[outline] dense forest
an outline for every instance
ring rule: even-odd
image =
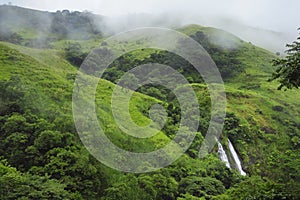
[[[176,29],[200,43],[215,62],[225,83],[227,101],[226,116],[222,135],[210,154],[199,159],[199,150],[207,132],[211,114],[211,102],[208,87],[190,63],[181,57],[167,51],[156,49],[142,49],[129,52],[115,60],[106,70],[97,88],[95,101],[97,116],[107,137],[120,148],[134,152],[149,152],[165,146],[175,136],[180,124],[181,112],[178,100],[168,88],[151,84],[139,87],[130,100],[131,105],[130,114],[137,124],[146,125],[149,121],[149,108],[157,103],[166,109],[167,120],[158,134],[148,139],[140,139],[124,134],[115,121],[111,109],[111,98],[115,85],[126,72],[140,65],[150,63],[158,63],[171,66],[185,77],[195,92],[199,103],[200,114],[198,119],[199,125],[194,141],[188,150],[172,164],[157,171],[137,174],[122,172],[106,166],[93,157],[82,143],[77,133],[72,114],[72,98],[73,88],[80,87],[74,83],[78,69],[93,48],[106,48],[106,36],[103,32],[102,17],[88,12],[58,11],[54,13],[38,11],[12,6],[0,6],[0,199],[6,200],[23,199],[99,199],[103,200],[128,199],[166,199],[170,200],[199,199],[300,199],[300,109],[298,90],[277,91],[278,81],[268,82],[276,68],[273,65],[273,60],[278,59],[278,55],[256,46],[222,30],[198,25],[189,25]],[[240,167],[231,151],[233,147],[240,160]],[[228,163],[224,162],[221,154],[227,155]],[[131,85],[130,81],[123,84],[124,88]],[[120,158],[120,166],[124,161]]]

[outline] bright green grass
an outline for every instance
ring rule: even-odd
[[[103,39],[93,39],[91,40],[59,40],[51,43],[54,49],[58,49],[62,50],[66,48],[68,45],[68,43],[79,43],[81,45],[82,49],[84,52],[88,52],[92,49],[102,44]]]
[[[120,130],[113,117],[112,112],[111,98],[115,85],[105,80],[101,80],[98,85],[97,89],[96,100],[97,109],[99,113],[98,116],[101,122],[100,122],[108,131],[108,137],[117,144],[126,149],[141,152],[145,152],[152,151],[166,145],[169,141],[169,139],[163,132],[159,131],[154,127],[149,127],[148,131],[151,133],[153,132],[158,133],[152,137],[143,139],[139,139],[129,136]],[[136,123],[139,126],[145,126],[149,124],[151,120],[144,114],[140,111],[147,111],[151,106],[161,102],[153,98],[134,92],[130,100],[130,108],[129,106],[130,116],[135,124]],[[125,115],[126,110],[119,110],[122,117]],[[125,102],[118,101],[118,106],[122,107]],[[125,119],[124,123],[126,124],[130,119],[123,118]],[[120,91],[126,95],[125,89]],[[121,141],[125,141],[129,144],[123,145],[125,144]],[[148,134],[144,132],[143,134]]]
[[[276,56],[267,51],[260,48],[244,42],[240,42],[240,48],[244,49],[237,57],[245,67],[245,73],[240,74],[239,76],[226,82],[227,101],[227,112],[233,113],[241,120],[241,126],[246,126],[251,131],[247,134],[254,136],[258,131],[270,130],[269,134],[266,131],[249,144],[244,141],[236,141],[235,146],[248,169],[253,172],[259,173],[267,163],[267,158],[273,151],[289,149],[289,139],[287,135],[290,131],[287,126],[291,122],[300,122],[300,116],[296,113],[300,113],[299,105],[300,93],[298,90],[286,91],[277,91],[278,82],[267,82],[267,80],[274,69],[270,61]],[[77,69],[68,63],[63,56],[62,49],[66,41],[56,44],[58,50],[48,49],[33,49],[2,42],[0,44],[0,74],[0,80],[6,80],[12,76],[19,76],[28,87],[31,88],[31,106],[36,108],[41,113],[45,113],[52,116],[55,121],[57,109],[64,110],[68,120],[72,120],[72,111],[71,107],[73,80],[67,80],[67,74],[76,74]],[[166,145],[170,140],[164,133],[160,132],[156,135],[148,139],[137,139],[127,135],[121,131],[112,116],[110,103],[111,95],[115,85],[107,81],[101,80],[98,86],[96,97],[97,113],[107,135],[113,142],[124,149],[139,152],[146,152],[154,150]],[[149,124],[149,119],[146,114],[148,109],[155,103],[160,103],[158,100],[135,92],[130,103],[130,115],[136,124],[144,126]],[[143,51],[132,51],[130,57],[137,59],[142,59],[157,51],[152,49],[146,49]],[[202,85],[193,84],[194,88],[197,93],[198,97],[205,98],[205,103],[209,100],[207,96],[206,87]],[[202,30],[208,33],[214,29],[207,28],[196,26],[191,26],[182,32],[191,34],[198,30]],[[84,48],[88,49],[98,44],[94,40],[87,43],[81,41]],[[274,106],[280,106],[284,109],[280,111],[274,110]],[[121,52],[124,44],[116,44]],[[255,165],[251,165],[251,159],[257,159]],[[132,44],[132,47],[138,47],[140,44]],[[238,38],[233,39],[239,42]]]
[[[36,110],[43,115],[51,115],[53,119],[58,118],[56,110],[64,110],[65,117],[69,120],[72,116],[71,106],[73,82],[72,80],[67,80],[67,74],[75,74],[77,69],[64,60],[60,54],[60,51],[46,49],[42,50],[23,47],[6,43],[0,43],[0,54],[2,59],[0,60],[1,72],[0,80],[6,80],[13,76],[19,76],[31,93],[28,95],[30,107]],[[139,152],[145,152],[152,151],[166,145],[170,139],[162,132],[153,127],[149,131],[154,131],[158,134],[148,139],[137,139],[123,133],[115,122],[111,112],[111,96],[115,85],[108,81],[101,80],[98,85],[96,97],[97,112],[100,122],[103,126],[104,131],[112,141],[122,148]],[[153,105],[161,102],[146,95],[134,93],[130,101],[130,114],[134,122],[138,125],[144,126],[149,124],[150,120],[144,113]]]
[[[219,34],[223,34],[225,38],[229,37],[229,41],[238,41],[240,50],[237,59],[244,65],[245,72],[236,77],[226,81],[225,86],[227,97],[227,107],[226,109],[228,113],[234,113],[240,121],[240,126],[248,128],[248,134],[252,139],[251,143],[241,140],[236,140],[234,144],[248,172],[260,174],[261,172],[268,173],[265,167],[269,165],[269,156],[277,152],[284,152],[291,147],[291,139],[289,135],[294,134],[290,125],[294,123],[299,123],[300,119],[300,105],[299,101],[300,97],[300,90],[278,91],[277,88],[279,84],[277,81],[271,82],[267,81],[275,69],[272,65],[272,60],[277,57],[272,53],[259,47],[253,45],[249,43],[241,41],[237,38],[234,39],[224,32],[218,31]],[[191,36],[198,31],[202,31],[206,34],[210,35],[216,30],[212,28],[208,28],[196,25],[190,25],[179,30]],[[276,110],[276,106],[282,108],[282,111]],[[272,178],[273,174],[267,174]],[[226,140],[223,140],[224,144],[226,144]]]

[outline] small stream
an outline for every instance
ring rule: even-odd
[[[242,168],[241,162],[235,149],[230,140],[228,138],[228,147],[230,151],[231,156],[234,162],[234,164],[237,169],[241,175],[245,176],[246,174],[246,173]],[[228,157],[222,145],[217,138],[216,139],[218,146],[218,153],[220,160],[224,162],[228,168],[232,169],[232,168],[229,161]]]
[[[218,150],[219,158],[225,163],[228,168],[231,168],[230,165],[227,155],[223,148],[222,144],[218,141],[217,140],[218,146]]]
[[[245,173],[247,172],[243,171],[240,159],[239,159],[238,155],[233,146],[230,140],[228,138],[228,143],[229,149],[233,158],[237,168],[241,175],[245,176],[247,174]]]

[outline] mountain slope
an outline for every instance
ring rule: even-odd
[[[93,14],[88,12],[78,12],[76,11],[72,12],[68,10],[53,12],[38,11],[15,6],[0,5],[0,40],[7,41],[17,44],[19,44],[30,47],[43,48],[47,48],[51,47],[52,43],[62,39],[79,39],[84,40],[101,37],[102,20],[102,16]]]
[[[111,112],[111,96],[115,83],[124,71],[146,62],[159,62],[172,65],[189,80],[199,99],[200,108],[199,131],[190,149],[173,164],[161,170],[145,174],[135,174],[123,173],[106,167],[91,156],[82,144],[75,129],[72,113],[72,94],[77,67],[73,66],[66,60],[65,52],[59,47],[40,49],[25,47],[21,45],[4,42],[0,42],[0,161],[0,184],[7,186],[0,189],[0,199],[13,199],[29,197],[41,199],[165,199],[191,199],[195,198],[214,199],[245,199],[249,198],[264,199],[295,199],[299,198],[300,164],[300,134],[299,99],[300,95],[299,91],[276,91],[277,83],[266,82],[273,69],[271,62],[275,55],[221,30],[194,25],[190,25],[179,29],[199,42],[210,54],[219,68],[224,79],[228,102],[225,126],[220,140],[226,152],[229,153],[227,137],[231,140],[240,157],[247,177],[240,176],[236,170],[227,168],[225,164],[219,160],[216,146],[211,154],[203,159],[198,159],[198,151],[203,141],[210,117],[210,99],[206,85],[187,63],[172,54],[153,49],[131,52],[119,58],[123,64],[114,63],[110,66],[108,80],[100,80],[97,90],[95,101],[98,115],[107,136],[120,148],[136,152],[148,152],[165,146],[175,135],[180,117],[180,108],[176,100],[169,91],[155,86],[141,87],[131,99],[130,110],[131,117],[138,125],[147,125],[150,121],[148,111],[153,104],[160,104],[168,111],[168,119],[166,125],[157,135],[146,140],[134,138],[123,133],[116,123]],[[90,39],[87,46],[95,46],[97,41]],[[41,188],[35,188],[36,184],[42,182]],[[57,41],[63,43],[67,41],[61,38]],[[122,166],[123,159],[117,158]],[[77,42],[85,43],[85,39]],[[58,192],[56,197],[53,190]],[[21,174],[25,174],[23,180]]]
[[[103,166],[92,158],[81,144],[74,128],[71,106],[73,83],[77,69],[63,59],[60,52],[55,50],[42,50],[32,49],[7,43],[0,43],[0,54],[1,76],[0,80],[1,104],[1,134],[0,139],[2,144],[0,148],[1,159],[6,159],[8,163],[24,173],[30,171],[30,175],[38,175],[42,178],[46,172],[51,179],[57,179],[64,184],[64,188],[76,199],[82,196],[86,198],[94,198],[102,192],[102,188],[108,187],[105,183]],[[142,143],[130,139],[120,131],[114,123],[110,108],[110,96],[114,85],[108,81],[102,80],[99,85],[99,91],[106,91],[105,93],[99,92],[96,97],[99,117],[108,125],[104,130],[115,144],[125,149],[137,151],[148,151],[164,145],[170,140],[161,132],[151,139]],[[149,120],[142,112],[158,101],[145,95],[136,94],[133,99],[132,118],[146,125]],[[107,176],[111,173],[122,175],[119,173],[108,169]],[[11,124],[20,124],[14,128],[9,128]],[[21,194],[12,194],[16,196],[23,195],[22,191],[17,191]],[[136,107],[134,106],[143,102],[143,106]],[[69,163],[67,169],[64,163]],[[86,182],[93,182],[92,186]],[[75,171],[81,171],[75,175]],[[10,195],[4,195],[8,199]],[[85,166],[89,167],[83,170]]]
[[[300,113],[298,100],[300,96],[299,91],[277,91],[278,84],[273,82],[267,82],[273,71],[272,61],[275,57],[273,54],[263,49],[242,41],[238,38],[223,31],[194,25],[192,25],[181,29],[182,32],[186,33],[192,37],[200,32],[209,37],[207,38],[214,38],[216,34],[220,39],[212,39],[213,44],[217,44],[223,48],[228,49],[225,45],[231,44],[240,51],[236,54],[235,58],[239,60],[244,71],[233,78],[229,79],[225,79],[226,92],[228,102],[227,113],[233,113],[241,124],[235,124],[242,127],[230,127],[236,130],[228,130],[228,136],[233,140],[241,155],[244,161],[245,166],[263,174],[272,174],[267,167],[270,161],[268,157],[278,151],[283,153],[289,149],[298,156],[298,145],[294,143],[299,140],[299,132],[298,125],[300,118],[295,113]],[[247,129],[242,131],[237,129]]]

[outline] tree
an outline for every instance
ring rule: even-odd
[[[16,44],[22,44],[23,40],[24,40],[22,36],[19,34],[14,32],[14,33],[11,34],[8,40],[10,42]]]
[[[41,133],[34,142],[34,145],[40,152],[45,153],[50,150],[54,148],[62,147],[64,146],[62,140],[64,136],[64,135],[59,132],[46,130]]]
[[[66,58],[70,63],[78,67],[82,64],[87,55],[87,53],[84,53],[80,44],[78,43],[68,43],[67,47],[65,48],[65,52]]]
[[[24,109],[25,95],[26,90],[22,81],[18,76],[14,76],[9,79],[10,80],[4,81],[0,81],[0,115],[4,115],[15,112],[23,112]]]
[[[179,184],[179,192],[183,194],[191,194],[192,196],[199,197],[208,197],[208,198],[215,195],[222,194],[225,192],[225,188],[222,183],[218,180],[214,178],[208,177],[202,177],[190,176],[182,179]]]
[[[286,47],[290,48],[286,51],[287,55],[286,57],[273,60],[273,65],[278,67],[275,72],[274,72],[270,81],[278,79],[280,83],[278,90],[280,90],[284,87],[288,89],[297,88],[300,86],[300,37],[298,37],[296,42],[295,40],[292,44],[287,44]]]
[[[262,199],[266,200],[283,199],[299,199],[298,193],[299,189],[297,189],[298,185],[298,184],[293,183],[293,184],[288,183],[282,184],[276,183],[265,178],[263,180],[261,177],[257,176],[253,176],[248,178],[247,178],[239,184],[227,190],[223,198],[224,200],[226,195],[231,199],[235,200],[236,199]],[[220,199],[222,198],[218,198],[216,199]]]
[[[56,180],[51,179],[47,176],[38,176],[32,175],[28,173],[21,173],[15,168],[9,166],[6,161],[0,161],[0,199],[6,200],[15,199],[53,199],[57,200],[62,199],[80,199],[80,195],[73,194],[65,190],[65,185]]]
[[[119,85],[122,86],[122,90],[123,88],[130,89],[134,89],[134,88],[137,84],[139,80],[133,73],[129,73],[126,77],[125,75],[124,78],[120,80],[120,81]]]
[[[144,199],[152,199],[152,197],[156,195],[155,191],[155,187],[151,184],[153,183],[151,178],[150,177],[150,181],[146,179],[139,180],[136,176],[130,174],[126,176],[119,176],[118,180],[105,190],[104,195],[101,199],[102,200],[113,200],[117,199],[122,200],[133,199],[131,200]]]

